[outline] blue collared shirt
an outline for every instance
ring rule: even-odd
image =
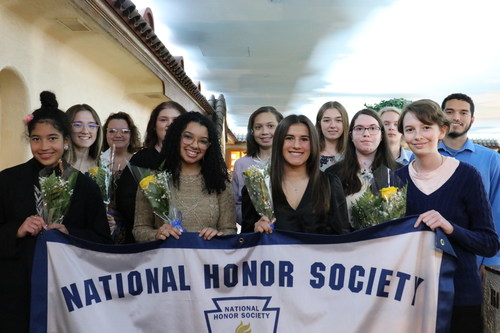
[[[438,150],[442,155],[452,157],[463,162],[468,163],[476,168],[480,174],[488,197],[492,208],[493,219],[497,233],[500,233],[500,154],[490,149],[480,145],[475,144],[469,139],[468,139],[460,150],[454,150],[448,147],[441,141],[438,146]],[[500,252],[494,257],[490,258],[478,257],[478,264],[483,265],[500,265]]]
[[[400,150],[400,155],[395,161],[399,163],[404,166],[405,165],[407,165],[410,161],[412,157],[413,153],[412,152],[401,147]]]

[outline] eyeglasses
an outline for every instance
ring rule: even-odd
[[[72,125],[74,132],[81,132],[85,126],[87,126],[89,130],[93,131],[97,130],[100,126],[99,124],[93,123],[88,123],[86,124],[82,122],[73,122]]]
[[[358,135],[363,135],[366,130],[368,130],[368,133],[371,135],[375,135],[379,133],[381,129],[380,127],[376,126],[365,127],[361,126],[355,126],[352,131],[354,133]]]
[[[184,132],[181,137],[182,139],[182,143],[188,145],[190,145],[194,143],[195,141],[194,135]],[[197,140],[196,139],[198,147],[202,149],[206,149],[211,145],[210,141],[206,138],[201,138]]]
[[[116,135],[119,131],[122,135],[127,135],[131,133],[131,130],[127,128],[119,129],[112,128],[108,128],[107,131],[108,134]]]

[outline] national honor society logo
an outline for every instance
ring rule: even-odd
[[[251,297],[240,297],[218,298],[212,299],[217,309],[204,311],[207,324],[208,332],[212,333],[227,332],[243,333],[260,332],[277,332],[279,313],[281,309],[268,307],[271,297]]]

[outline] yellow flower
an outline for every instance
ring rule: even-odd
[[[146,190],[149,186],[149,184],[153,182],[154,184],[155,180],[156,180],[154,175],[150,175],[142,179],[139,184],[142,190]]]
[[[89,174],[94,175],[94,176],[98,174],[99,168],[100,167],[94,167],[88,170]]]
[[[388,187],[380,189],[381,195],[385,201],[392,197],[397,193],[398,189],[399,188],[395,187],[391,186],[393,187]]]
[[[255,168],[249,167],[245,172],[244,170],[244,174],[249,177],[252,177],[256,175],[256,173]]]

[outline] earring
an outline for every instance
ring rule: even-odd
[[[66,151],[70,148],[69,147],[68,145],[64,145],[63,149],[64,147],[64,151],[65,149]]]

